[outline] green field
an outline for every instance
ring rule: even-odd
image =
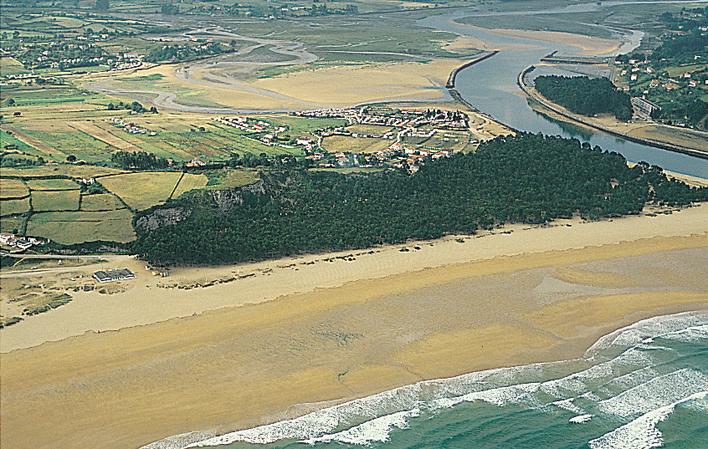
[[[363,134],[382,135],[392,130],[394,128],[387,126],[376,125],[362,124],[358,124],[356,125],[352,125],[345,128],[348,131],[352,133]]]
[[[33,214],[27,225],[27,235],[48,238],[61,244],[75,244],[96,241],[128,242],[136,238],[131,223],[133,214],[125,208],[124,210],[105,212],[50,212]]]
[[[24,197],[29,195],[29,191],[26,185],[20,180],[4,178],[0,178],[0,199],[19,198]]]
[[[123,173],[124,171],[117,168],[87,165],[59,164],[48,165],[18,168],[2,168],[2,176],[18,176],[28,179],[38,177],[44,177],[54,175],[61,175],[76,178],[88,178]]]
[[[81,195],[81,211],[108,211],[121,209],[125,208],[124,204],[114,195],[109,193],[104,194]]]
[[[27,184],[31,190],[77,190],[80,186],[75,182],[71,180],[67,179],[33,179],[27,181]]]
[[[280,115],[268,117],[268,120],[275,125],[281,125],[287,128],[285,136],[295,139],[302,137],[313,137],[316,131],[324,129],[346,126],[347,121],[343,119],[321,118],[310,118]]]
[[[346,136],[335,135],[335,136],[326,137],[322,143],[323,148],[330,152],[342,152],[369,153],[383,150],[391,145],[392,141],[375,138],[357,138]]]
[[[11,57],[0,57],[0,76],[10,76],[22,74],[29,72],[20,62],[15,59]]]
[[[223,189],[236,188],[255,183],[259,178],[258,172],[255,170],[242,169],[236,170],[225,170],[213,171],[208,174],[209,180],[207,187],[209,189]]]
[[[179,172],[141,172],[105,177],[100,180],[101,184],[111,192],[117,195],[134,210],[142,210],[163,203],[169,198],[182,174]]]
[[[29,211],[29,198],[22,199],[0,200],[0,215],[4,216],[23,213]]]
[[[18,232],[23,228],[24,224],[25,218],[20,216],[16,216],[14,217],[3,217],[0,220],[0,232],[13,232],[17,231]],[[1,206],[3,202],[0,202]]]
[[[38,151],[30,145],[18,139],[10,133],[4,130],[0,130],[0,147],[6,149],[14,145],[18,151],[24,151],[32,153],[34,151]]]
[[[200,174],[193,174],[185,173],[176,188],[173,194],[172,193],[172,198],[177,198],[181,195],[191,190],[198,189],[205,187],[208,183],[208,179],[206,175]]]
[[[80,190],[66,190],[62,191],[36,191],[32,192],[32,208],[35,212],[48,211],[75,211],[79,209],[80,194]]]

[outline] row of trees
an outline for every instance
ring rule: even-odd
[[[552,75],[548,76],[540,76],[535,79],[535,87],[541,94],[552,101],[561,105],[573,112],[589,116],[604,113],[611,113],[620,120],[629,120],[632,116],[632,108],[630,96],[624,92],[617,90],[609,79],[603,77],[597,78],[590,78],[586,76],[571,77]]]
[[[401,171],[345,175],[336,173],[310,172],[296,169],[267,172],[263,177],[265,192],[241,191],[242,203],[226,209],[220,206],[212,192],[198,191],[159,207],[178,207],[189,212],[187,220],[152,230],[139,229],[133,249],[144,258],[155,262],[185,264],[227,263],[285,256],[301,253],[366,247],[386,243],[399,243],[411,239],[431,239],[450,233],[470,233],[505,223],[544,223],[554,219],[579,214],[589,219],[639,213],[648,201],[677,205],[708,200],[708,189],[694,189],[666,178],[660,168],[639,164],[630,170],[621,154],[605,152],[574,140],[538,135],[522,134],[515,137],[500,138],[482,145],[475,154],[459,154],[427,164],[416,174],[408,175]],[[149,210],[136,215],[136,220],[153,212]]]
[[[121,168],[126,169],[146,170],[159,169],[163,169],[169,166],[167,159],[155,155],[155,154],[142,151],[135,152],[121,151],[111,154],[111,162]]]
[[[134,101],[130,103],[123,103],[121,100],[118,104],[110,103],[107,104],[107,110],[119,110],[124,109],[132,111],[138,113],[144,113],[148,112],[156,114],[158,113],[157,107],[152,106],[148,109],[144,107],[140,102]]]
[[[171,62],[184,61],[201,57],[217,55],[234,50],[233,46],[227,47],[215,42],[196,45],[165,45],[161,47],[153,49],[150,52],[145,58],[146,61],[155,63],[167,61]]]

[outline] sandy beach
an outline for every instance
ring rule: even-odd
[[[190,431],[226,432],[301,414],[319,405],[340,402],[418,381],[497,367],[580,356],[597,338],[629,323],[655,315],[708,308],[708,284],[703,273],[708,252],[708,207],[702,206],[668,214],[649,215],[589,223],[572,220],[541,228],[510,227],[491,235],[418,243],[359,252],[321,255],[238,266],[178,270],[169,278],[154,278],[142,269],[133,283],[127,283],[114,294],[84,293],[66,306],[2,330],[2,446],[17,448],[139,447],[155,440]],[[140,268],[138,262],[120,258],[111,262]],[[197,286],[225,278],[209,288]],[[81,266],[72,275],[93,269]]]

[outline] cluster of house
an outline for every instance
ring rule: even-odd
[[[14,249],[23,251],[42,243],[42,241],[38,239],[30,237],[20,237],[15,235],[11,233],[0,233],[0,244]]]
[[[434,150],[410,148],[396,141],[386,149],[370,153],[363,153],[339,152],[335,153],[315,152],[305,156],[322,168],[341,168],[350,167],[369,168],[387,166],[407,170],[411,173],[415,173],[428,160],[434,160],[451,156],[453,152],[452,150]]]
[[[283,132],[287,129],[281,125],[276,127],[265,121],[244,116],[236,116],[234,117],[223,117],[215,118],[214,120],[225,125],[232,127],[251,134],[257,134],[255,140],[267,145],[272,146],[276,145],[279,133]]]
[[[631,59],[627,62],[627,66],[620,71],[620,76],[629,78],[630,83],[635,82],[644,82],[646,77],[650,77],[649,88],[662,88],[667,91],[683,88],[696,88],[702,85],[708,86],[708,73],[704,70],[692,72],[687,71],[677,76],[664,76],[651,66],[651,60],[646,60]],[[615,65],[622,65],[622,61],[616,61]],[[697,61],[700,59],[700,55],[696,55]],[[624,89],[629,91],[629,85]]]
[[[157,135],[157,133],[141,127],[133,123],[128,123],[118,117],[112,117],[106,120],[117,127],[122,129],[126,132],[132,134],[139,134],[153,136]]]
[[[405,110],[374,108],[366,106],[358,108],[327,108],[293,113],[297,116],[321,118],[341,118],[347,120],[348,125],[360,124],[379,125],[397,128],[416,128],[427,125],[452,129],[467,129],[469,125],[469,120],[466,114],[458,111],[428,110]]]
[[[130,52],[126,52],[116,55],[115,59],[111,58],[107,59],[106,63],[110,66],[110,70],[114,70],[114,71],[138,68],[143,65],[143,56],[136,53]]]

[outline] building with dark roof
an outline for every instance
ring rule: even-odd
[[[93,273],[93,278],[102,283],[124,280],[134,279],[135,277],[134,273],[125,267],[124,269],[103,270],[97,271]]]

